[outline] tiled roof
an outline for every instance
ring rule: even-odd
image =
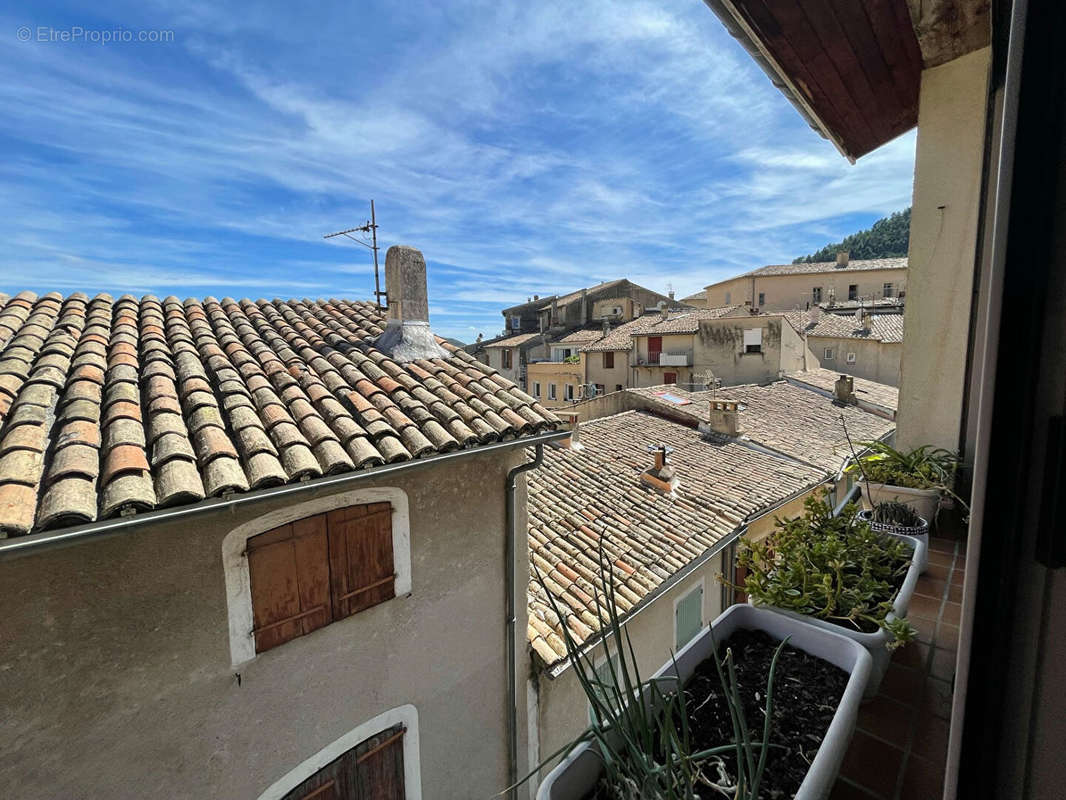
[[[844,406],[816,392],[782,381],[775,381],[767,385],[742,385],[719,388],[716,393],[709,390],[690,392],[673,385],[628,390],[664,407],[674,416],[690,416],[699,421],[709,422],[709,401],[715,396],[734,400],[744,404],[739,416],[739,431],[743,438],[814,465],[830,473],[836,473],[849,451],[840,420],[843,414],[853,441],[875,439],[887,434],[895,427],[893,422],[851,405]],[[677,405],[655,393],[664,391],[673,396],[689,400],[691,404]]]
[[[601,541],[615,568],[618,592],[613,600],[620,612],[627,613],[672,576],[739,527],[743,521],[822,481],[823,475],[818,470],[746,447],[719,436],[702,437],[696,430],[647,413],[631,411],[585,423],[580,430],[582,450],[545,448],[543,467],[528,474],[531,577],[528,587],[528,639],[544,663],[555,664],[567,655],[561,628],[533,568],[539,570],[564,613],[577,642],[592,638],[601,625],[593,591],[604,592],[598,578],[598,548]],[[669,457],[680,483],[674,495],[664,495],[640,482],[640,474],[653,465],[647,447],[664,441],[674,448]]]
[[[16,534],[168,506],[467,447],[553,428],[558,419],[491,369],[447,343],[451,358],[397,363],[371,345],[385,322],[374,304],[348,301],[189,299],[96,295],[0,296],[0,533]]]
[[[864,326],[861,327],[857,316],[844,316],[833,314],[822,314],[820,319],[815,323],[806,325],[805,330],[808,335],[822,337],[879,340],[888,343],[899,343],[903,341],[904,329],[904,317],[900,314],[879,314],[866,316]],[[789,312],[797,318],[806,312]]]
[[[809,274],[820,273],[846,273],[858,271],[893,269],[906,269],[908,265],[907,257],[897,258],[863,259],[851,259],[846,267],[838,267],[835,262],[823,262],[771,265],[766,265],[736,277],[755,277],[779,275]]]
[[[526,343],[531,340],[539,338],[543,335],[539,333],[525,333],[481,343],[483,348],[501,348],[516,347]]]
[[[583,348],[584,351],[631,350],[632,342],[631,337],[636,336],[694,333],[698,331],[700,320],[718,319],[740,311],[743,307],[738,304],[708,309],[687,309],[668,312],[665,321],[659,313],[647,314],[613,329],[608,335]]]
[[[603,337],[602,327],[590,329],[579,329],[571,332],[551,343],[553,344],[576,344],[593,342],[597,341]]]
[[[879,383],[858,377],[853,377],[853,390],[858,399],[867,401],[893,411],[898,410],[898,399],[899,391],[897,387]],[[835,389],[835,382],[841,376],[839,372],[822,368],[817,368],[788,374],[789,378],[818,388],[832,393]]]
[[[566,295],[556,297],[556,302],[558,306],[563,306],[577,301],[581,299],[583,292],[590,295],[594,292],[600,292],[624,284],[627,279],[623,278],[604,282],[582,289],[577,290]],[[552,301],[541,305],[541,308],[546,308],[552,306]]]

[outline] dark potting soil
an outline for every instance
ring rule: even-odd
[[[847,683],[848,675],[845,671],[786,644],[779,658],[774,683],[770,748],[759,792],[759,800],[784,800],[794,797],[808,771],[834,715]],[[726,643],[719,644],[719,658],[724,657],[727,646],[732,651],[744,714],[752,739],[761,742],[765,714],[767,682],[771,661],[780,642],[759,631],[737,630]],[[706,659],[696,670],[685,686],[690,717],[691,753],[733,743],[734,732],[727,702],[713,659]],[[602,783],[585,800],[609,800],[619,796]],[[735,756],[724,755],[725,770],[731,781],[736,781]],[[699,798],[720,798],[720,794],[707,787],[696,787]],[[708,777],[718,781],[717,769],[708,764]]]

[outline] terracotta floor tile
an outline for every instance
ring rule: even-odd
[[[960,569],[955,569],[951,577],[951,584],[954,585],[962,586],[964,582],[964,571]],[[932,566],[929,568],[932,569]]]
[[[917,704],[921,697],[923,675],[920,671],[900,666],[896,664],[890,664],[886,672],[880,688],[880,694],[907,704]]]
[[[857,724],[860,729],[901,748],[905,747],[910,737],[916,713],[915,708],[895,701],[884,695],[879,695],[861,706],[858,717]]]
[[[882,796],[868,792],[864,789],[857,786],[846,779],[838,779],[830,793],[829,800],[871,800],[875,798],[882,800]]]
[[[935,621],[920,617],[916,617],[908,620],[914,628],[918,630],[917,639],[919,642],[932,643],[936,626]]]
[[[907,614],[907,618],[922,617],[932,620],[937,620],[942,603],[941,597],[932,597],[924,595],[915,594],[912,597]]]
[[[953,583],[949,588],[948,598],[951,603],[961,603],[963,590],[962,586]]]
[[[928,550],[928,562],[931,564],[940,564],[950,566],[954,561],[954,552],[945,552],[934,550]]]
[[[943,790],[943,766],[925,759],[917,757],[912,754],[908,761],[900,797],[909,800],[940,800]]]
[[[919,712],[911,753],[929,760],[933,763],[943,766],[946,762],[949,730],[949,722],[933,715]]]
[[[933,657],[931,669],[931,675],[936,678],[948,681],[950,681],[954,678],[956,666],[956,652],[948,649],[935,648],[933,651]]]
[[[952,700],[951,683],[933,678],[927,678],[923,689],[922,700],[922,708],[930,714],[945,720],[950,717]]]
[[[929,540],[929,552],[938,552],[955,553],[956,541],[941,537],[932,536]]]
[[[862,787],[882,796],[893,796],[896,786],[903,755],[903,751],[879,741],[860,731],[856,731],[844,760],[841,770],[842,775]]]
[[[958,644],[958,626],[942,622],[937,629],[935,636],[935,646],[950,650],[957,650]]]
[[[916,583],[915,594],[920,595],[937,598],[941,597],[947,585],[947,581],[941,578],[933,578],[927,574],[919,577]]]
[[[920,670],[924,670],[927,663],[927,657],[930,650],[930,646],[921,642],[915,641],[897,649],[892,656],[892,663],[896,663],[906,667]]]
[[[943,580],[947,579],[950,571],[948,566],[942,564],[938,564],[930,562],[925,575],[926,577],[935,578]]]
[[[961,617],[961,605],[957,602],[949,602],[944,605],[943,613],[941,618],[943,622],[956,626],[960,623]]]

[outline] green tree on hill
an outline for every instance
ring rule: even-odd
[[[842,242],[827,245],[814,253],[794,259],[793,263],[811,263],[835,261],[837,251],[848,250],[852,259],[890,258],[906,256],[908,252],[910,217],[911,209],[907,208],[875,222],[869,230],[863,230],[844,238]]]

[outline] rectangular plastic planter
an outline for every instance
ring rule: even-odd
[[[871,498],[875,504],[887,501],[896,500],[909,506],[921,517],[926,520],[931,526],[935,521],[940,499],[940,492],[936,489],[916,489],[888,484],[871,482],[868,486],[868,492],[862,494],[863,499]]]
[[[679,677],[683,684],[701,663],[712,656],[716,643],[725,642],[737,629],[760,630],[778,640],[790,637],[789,644],[847,671],[850,677],[834,716],[804,780],[795,796],[796,800],[820,800],[827,797],[833,785],[852,736],[860,704],[872,666],[869,653],[856,642],[836,632],[811,625],[802,616],[793,619],[769,610],[746,605],[733,605],[676,655],[677,673],[671,661],[655,672],[655,677]],[[537,800],[579,800],[593,789],[602,772],[602,761],[593,744],[583,743],[546,776],[537,793]]]
[[[869,682],[866,689],[866,697],[871,698],[876,695],[892,654],[887,648],[889,636],[882,628],[874,633],[866,633],[844,627],[831,622],[773,606],[759,606],[778,614],[792,618],[805,620],[814,626],[839,633],[859,643],[868,650],[872,658],[872,668]],[[908,571],[893,603],[893,612],[889,615],[889,619],[905,617],[923,564],[926,559],[926,545],[916,537],[899,535],[898,537],[912,544],[914,551]]]

